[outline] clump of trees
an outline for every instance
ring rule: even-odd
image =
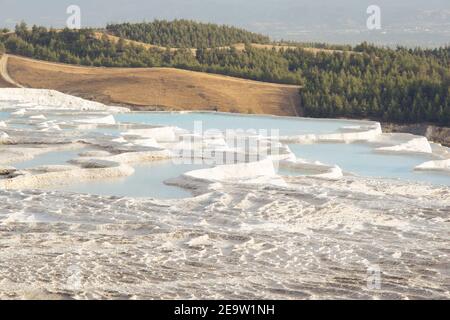
[[[428,50],[399,48],[395,49],[380,48],[363,44],[356,49],[362,54],[344,54],[340,53],[312,55],[306,52],[289,52],[284,54],[292,55],[291,67],[303,69],[303,75],[305,79],[304,86],[300,91],[303,106],[306,115],[317,117],[345,117],[381,119],[387,121],[406,123],[428,122],[446,125],[450,125],[450,48]]]
[[[129,67],[140,67],[161,65],[163,56],[161,50],[147,50],[141,46],[131,45],[125,44],[123,40],[116,43],[111,42],[106,36],[100,39],[95,36],[94,31],[90,29],[74,30],[66,29],[62,30],[48,29],[44,27],[34,26],[30,29],[23,23],[17,26],[13,35],[3,36],[3,42],[7,50],[12,53],[43,60],[90,66]]]
[[[106,30],[112,34],[121,37],[137,41],[166,47],[187,48],[206,48],[226,46],[241,42],[266,43],[270,43],[270,38],[265,36],[234,27],[207,23],[203,23],[187,20],[176,20],[172,21],[160,20],[156,20],[148,23],[135,23],[111,24],[107,25]]]
[[[209,48],[212,44],[225,44],[221,42],[211,42],[208,33],[191,37],[189,32],[185,31],[180,34],[180,41],[186,44],[195,39],[192,44],[206,43],[208,47],[199,47],[194,55],[188,47],[176,50],[153,48],[148,48],[121,40],[117,42],[111,41],[106,35],[100,38],[96,37],[93,30],[88,29],[76,30],[55,30],[34,26],[29,30],[25,24],[21,24],[16,27],[14,34],[0,35],[0,40],[8,52],[44,60],[91,66],[122,67],[173,67],[205,72],[216,73],[250,79],[279,83],[300,85],[301,108],[306,116],[317,117],[333,117],[368,118],[404,123],[427,122],[450,126],[450,47],[431,49],[382,48],[364,43],[354,48],[348,47],[341,47],[344,51],[313,52],[303,49],[301,43],[297,48],[281,50],[253,48],[247,41],[244,51],[232,47],[222,47]]]
[[[261,49],[257,49],[247,44],[244,50],[240,51],[234,48],[197,49],[196,59],[200,66],[199,71],[209,72],[262,81],[289,84],[303,84],[302,70],[289,70],[289,61],[286,57],[271,50]]]

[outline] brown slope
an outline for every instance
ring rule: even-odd
[[[359,55],[363,53],[352,51],[347,51],[331,49],[327,49],[308,47],[301,47],[293,45],[273,44],[262,44],[252,43],[251,46],[257,49],[275,50],[277,51],[302,48],[304,50],[316,54],[321,53],[332,54],[336,53],[347,54],[355,54]],[[94,35],[97,39],[101,39],[102,37],[106,37],[110,41],[114,43],[118,43],[121,38],[126,44],[130,44],[143,47],[147,49],[155,48],[161,50],[166,50],[166,48],[161,46],[146,43],[118,37],[110,34],[106,32],[95,32]],[[218,47],[220,49],[228,49],[232,47],[239,51],[245,51],[245,43],[237,43],[230,46],[226,46]],[[196,55],[197,48],[190,48],[191,54]],[[169,50],[174,51],[179,50],[179,48],[169,48]]]
[[[7,67],[8,59],[8,55],[4,54],[0,56],[0,88],[11,88],[18,87],[14,80],[10,78]]]
[[[16,87],[6,81],[0,76],[0,88],[14,88]]]
[[[298,86],[282,85],[247,80],[224,76],[167,68],[95,68],[81,67],[47,62],[14,56],[10,56],[8,62],[9,75],[16,81],[26,87],[52,89],[108,104],[130,105],[142,109],[191,110],[216,110],[232,112],[270,114],[281,115],[295,115],[299,102]]]

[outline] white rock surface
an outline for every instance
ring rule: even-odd
[[[107,110],[111,112],[124,112],[130,110],[126,108],[106,106],[100,103],[89,101],[76,97],[64,94],[60,92],[52,90],[40,89],[9,88],[8,88],[0,89],[0,100],[7,100],[18,101],[23,104],[47,106],[49,108],[60,108],[76,110],[93,111],[103,111]]]
[[[26,114],[26,110],[24,109],[18,109],[20,110],[11,113],[11,115],[16,116],[22,116]],[[0,96],[1,98],[1,94],[2,90],[0,90]]]
[[[214,181],[243,180],[262,176],[267,177],[275,177],[277,174],[274,168],[273,163],[270,159],[248,163],[222,165],[212,168],[197,170],[186,173],[185,176],[195,179]]]
[[[1,145],[0,165],[28,160],[45,152],[94,148],[83,152],[68,165],[42,166],[29,170],[14,171],[11,167],[1,166],[0,171],[7,173],[0,178],[0,262],[0,299],[208,299],[416,299],[450,299],[448,265],[450,188],[409,182],[342,176],[342,171],[332,164],[308,163],[296,158],[285,145],[280,148],[280,154],[256,162],[222,166],[189,172],[167,183],[192,189],[196,197],[172,200],[107,197],[44,190],[62,184],[129,176],[135,172],[131,164],[171,157],[176,144],[172,139],[187,133],[177,129],[151,129],[147,131],[135,131],[118,139],[91,131],[97,125],[77,125],[69,121],[37,125],[34,120],[27,130],[4,129],[8,139],[14,139],[19,145]],[[23,111],[23,121],[37,112],[36,103],[43,109],[52,104],[60,111],[77,110],[77,119],[93,116],[78,111],[84,108],[101,112],[110,108],[46,92],[41,97],[39,92],[29,102],[14,90]],[[311,141],[371,141],[378,146],[389,147],[407,144],[413,137],[404,135],[382,135],[378,127],[365,125],[346,128],[336,135],[313,135]],[[278,175],[274,163],[279,160],[296,168],[315,169],[313,177]],[[374,266],[382,266],[382,291],[367,288],[367,271]],[[197,147],[218,148],[219,152],[237,155],[239,151],[207,136]],[[424,169],[448,167],[448,161],[419,165]],[[44,132],[54,125],[61,125],[66,131]],[[441,158],[449,155],[444,149],[435,147]],[[297,136],[290,141],[304,141],[305,136]],[[8,95],[0,88],[0,99]],[[163,148],[151,148],[155,141]],[[422,150],[403,146],[407,150]]]
[[[35,120],[46,120],[46,117],[43,115],[33,115],[35,116],[31,116],[30,119]]]
[[[157,142],[172,142],[176,141],[177,137],[177,128],[173,127],[156,127],[158,128],[144,129],[135,129],[126,131],[121,135],[126,136],[136,136],[144,138],[149,138],[153,139]]]
[[[13,167],[9,166],[0,166],[0,176],[8,175],[16,171],[17,170]]]
[[[295,170],[305,170],[309,171],[314,172],[314,174],[304,175],[304,177],[316,178],[320,179],[329,180],[338,180],[342,178],[343,174],[342,170],[339,166],[329,165],[324,164],[319,162],[309,162],[301,159],[292,158],[280,161],[280,168],[287,168]]]
[[[35,175],[31,174],[20,175],[12,179],[6,179],[0,180],[0,189],[14,190],[27,189],[31,189],[70,184],[71,183],[78,183],[81,181],[95,180],[111,178],[117,178],[129,176],[135,172],[132,166],[116,164],[116,166],[109,167],[108,168],[104,162],[101,166],[93,166],[89,168],[82,168],[82,169],[74,167],[73,170],[66,170],[62,171],[58,170],[51,172],[40,173]],[[48,166],[46,171],[52,168]]]
[[[3,132],[0,131],[0,144],[4,143],[8,141],[9,141],[9,135],[7,133]]]
[[[450,174],[450,159],[445,159],[447,160],[435,160],[427,162],[415,167],[415,170],[430,171],[442,171],[449,172]]]
[[[112,125],[116,124],[115,118],[111,115],[109,115],[104,117],[98,118],[92,118],[77,120],[75,120],[76,123],[93,124],[99,124]]]
[[[387,147],[381,147],[376,149],[377,151],[390,152],[401,152],[424,153],[432,153],[432,149],[430,144],[426,137],[418,137],[411,140],[401,144],[393,146]]]
[[[360,141],[372,141],[377,139],[382,133],[381,124],[379,123],[375,123],[371,125],[352,127],[352,130],[337,133],[327,134],[311,134],[292,136],[286,136],[280,137],[281,142],[298,143],[304,143],[327,142],[343,142],[348,143]]]

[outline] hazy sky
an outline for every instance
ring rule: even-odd
[[[38,1],[26,0],[0,0],[0,25],[10,27],[23,20],[30,24],[35,24],[58,27],[64,26],[67,17],[66,8],[72,4],[79,5],[82,11],[82,26],[102,26],[109,22],[152,20],[156,18],[163,18],[167,19],[182,18],[235,25],[266,34],[278,39],[282,38],[287,39],[309,41],[354,42],[365,40],[374,42],[389,43],[424,44],[428,45],[450,43],[450,0],[241,0],[42,0]],[[382,30],[377,32],[368,32],[366,27],[367,7],[373,4],[380,6],[382,13]]]

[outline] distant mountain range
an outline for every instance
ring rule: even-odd
[[[301,41],[344,43],[354,44],[363,41],[367,41],[385,45],[434,46],[450,44],[450,1],[446,0],[339,0],[246,0],[129,0],[125,2],[117,0],[78,0],[77,4],[82,8],[82,26],[100,26],[113,22],[152,20],[156,18],[168,19],[185,18],[208,22],[230,24],[268,35],[272,38]],[[66,8],[74,1],[65,0],[59,1],[43,0],[36,3],[24,0],[0,0],[0,26],[12,27],[21,20],[42,25],[60,27],[64,25],[67,17]],[[367,7],[373,4],[380,6],[382,15],[382,30],[375,32],[369,32],[366,27]]]

